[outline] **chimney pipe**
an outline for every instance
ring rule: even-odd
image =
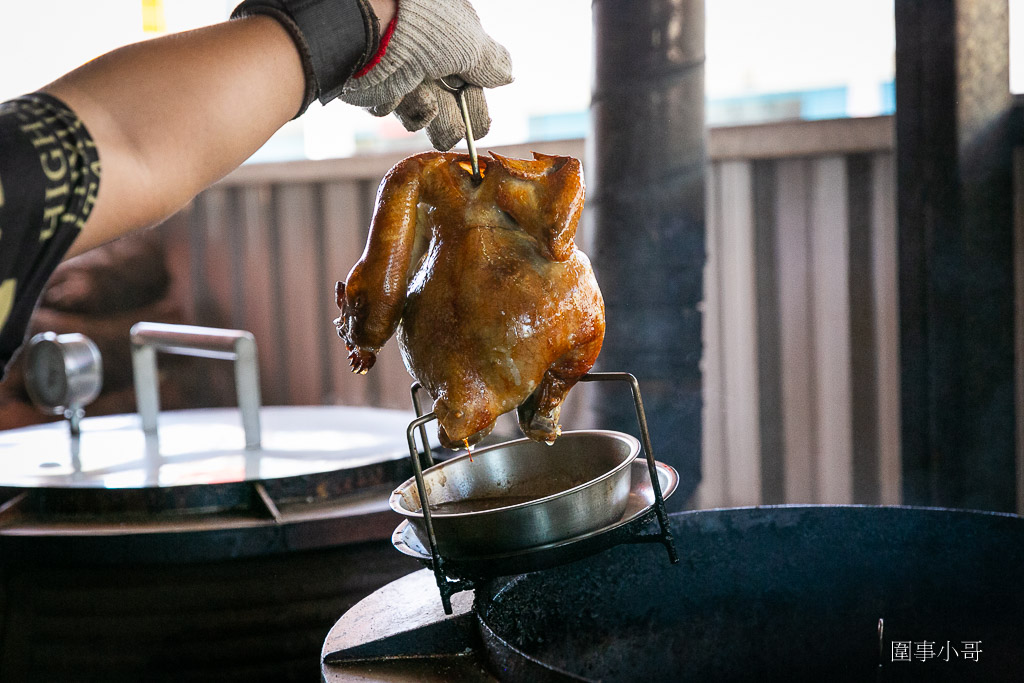
[[[588,141],[588,244],[583,246],[590,255],[605,298],[608,328],[598,369],[631,371],[639,380],[656,458],[678,469],[681,483],[669,506],[678,510],[691,496],[700,480],[701,440],[701,315],[698,307],[703,295],[706,141],[704,119],[704,0],[593,0],[595,75],[591,112],[593,129]],[[616,383],[596,383],[591,396],[592,419],[602,427],[637,433],[632,403]]]

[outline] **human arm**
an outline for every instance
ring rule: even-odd
[[[321,84],[321,74],[310,67],[324,66],[323,45],[332,54],[341,41],[313,16],[308,36],[275,17],[253,12],[253,16],[117,49],[73,71],[25,99],[28,107],[42,106],[40,98],[51,97],[67,128],[47,128],[62,140],[74,137],[99,155],[98,163],[69,148],[52,150],[65,163],[83,166],[71,173],[81,184],[71,194],[83,200],[78,208],[54,219],[63,227],[56,233],[44,228],[39,217],[55,207],[44,206],[42,180],[35,184],[17,181],[18,173],[0,163],[5,176],[0,192],[27,209],[3,225],[0,270],[0,365],[18,344],[40,289],[61,257],[76,255],[135,229],[158,223],[185,205],[193,196],[238,166],[308,103],[310,91],[324,102],[327,94],[341,91],[344,82]],[[412,51],[400,43],[384,60],[385,50],[360,47],[359,55],[373,54],[372,64],[327,64],[329,73],[348,79],[362,67],[379,76],[382,70],[427,61],[436,44],[458,52],[468,50],[480,60],[480,32],[446,32],[446,12],[466,7],[466,0],[436,0],[436,17],[425,25],[433,40],[420,40]],[[368,16],[377,24],[394,25],[399,0],[320,0],[319,5],[335,9],[360,6],[364,31],[369,31]],[[316,3],[308,0],[262,0],[266,4],[307,11]],[[42,159],[30,149],[33,142],[16,131],[0,142],[28,146],[26,159]],[[487,116],[481,93],[473,110]],[[363,93],[366,102],[376,102],[372,93]],[[431,122],[424,116],[419,128]],[[21,125],[8,116],[9,125]]]
[[[70,257],[130,231],[158,223],[182,207],[199,192],[241,164],[298,112],[306,83],[296,44],[278,21],[266,16],[254,16],[121,47],[75,70],[41,89],[66,103],[84,123],[99,150],[103,173],[98,198],[86,224],[68,252]],[[396,0],[369,0],[380,21],[389,21],[394,14]]]
[[[103,172],[95,207],[68,253],[69,257],[137,228],[156,224],[182,207],[200,191],[239,165],[297,112],[305,83],[299,57],[291,38],[277,22],[267,17],[250,17],[120,48],[86,64],[42,89],[66,103],[84,123],[98,148]]]
[[[58,262],[138,228],[158,223],[247,158],[299,110],[309,83],[295,38],[274,18],[256,16],[119,48],[73,71],[37,92],[0,105],[0,372],[21,343],[38,295]],[[359,45],[355,53],[365,52],[368,17],[393,15],[396,0],[321,0],[350,21],[337,33],[320,36],[324,40]],[[354,71],[360,63],[336,65],[339,72]]]
[[[311,75],[306,69],[293,35],[274,18],[258,15],[120,48],[72,72],[42,89],[64,101],[82,119],[99,148],[104,172],[99,197],[87,224],[69,252],[69,257],[137,228],[158,223],[246,159],[301,108]],[[507,51],[484,34],[472,7],[464,0],[447,0],[436,5],[436,16],[425,22],[422,1],[405,0],[406,22],[395,21],[397,44],[374,55],[374,62],[346,84],[347,100],[363,104],[379,115],[399,106],[398,116],[411,131],[428,125],[434,146],[451,147],[464,133],[452,97],[432,97],[434,71],[460,73],[477,86],[467,92],[475,130],[481,138],[490,124],[480,85],[494,87],[512,80]],[[392,25],[400,0],[367,0],[382,27]],[[314,50],[330,36],[308,36]],[[457,28],[445,36],[445,21]]]

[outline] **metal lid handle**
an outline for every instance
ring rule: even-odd
[[[234,360],[236,392],[245,436],[245,448],[258,449],[261,443],[260,411],[261,399],[255,337],[248,331],[148,322],[139,322],[132,327],[130,333],[135,393],[143,430],[148,434],[156,434],[159,410],[158,376],[156,362],[156,351],[181,355]]]

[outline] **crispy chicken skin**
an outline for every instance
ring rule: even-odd
[[[581,165],[575,158],[535,154],[533,161],[481,155],[482,183],[472,180],[468,155],[432,152],[407,158],[392,168],[381,183],[366,248],[344,283],[338,283],[336,295],[341,314],[335,322],[340,337],[346,342],[353,371],[364,373],[372,366],[377,352],[396,331],[406,367],[434,399],[441,443],[450,448],[475,443],[489,433],[499,415],[516,408],[523,433],[536,441],[553,442],[559,434],[558,414],[569,389],[595,364],[605,331],[604,302],[587,257],[572,242],[585,200]]]

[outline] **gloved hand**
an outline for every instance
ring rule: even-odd
[[[392,33],[376,63],[344,83],[340,98],[347,103],[363,107],[378,117],[393,112],[410,132],[426,127],[428,137],[435,148],[443,151],[449,149],[465,136],[465,128],[455,96],[441,88],[436,79],[450,75],[458,75],[468,84],[465,94],[474,136],[479,139],[488,133],[490,122],[483,90],[512,82],[511,61],[508,51],[485,33],[469,0],[398,0],[398,9]]]

